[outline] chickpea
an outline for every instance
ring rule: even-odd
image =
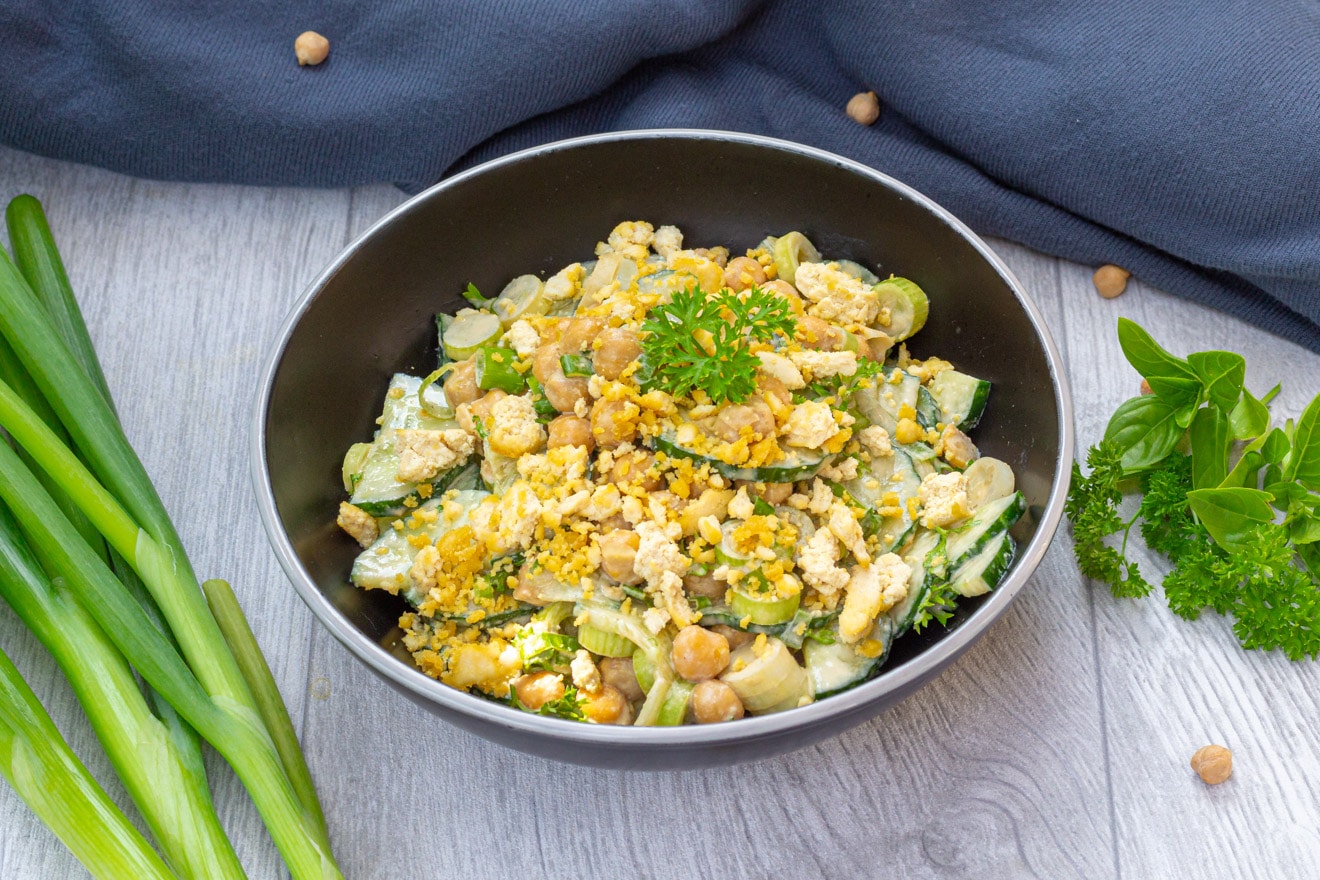
[[[584,716],[590,721],[600,724],[628,725],[632,723],[633,713],[628,700],[621,691],[609,685],[604,685],[599,692],[590,695],[582,708]]]
[[[837,351],[842,349],[846,337],[844,330],[814,316],[799,317],[796,337],[797,341],[806,348],[829,351]]]
[[[609,380],[617,380],[625,369],[640,357],[642,349],[636,333],[628,328],[614,328],[605,331],[599,335],[600,344],[594,355],[594,368],[596,373]]]
[[[446,399],[451,407],[456,407],[465,403],[471,403],[482,396],[482,392],[477,385],[475,373],[475,362],[471,358],[457,364],[447,375],[443,387]]]
[[[685,590],[689,595],[702,596],[717,602],[722,600],[727,589],[727,584],[722,581],[718,581],[711,575],[700,575],[689,573],[683,577],[683,585]]]
[[[479,421],[484,425],[488,425],[492,415],[492,411],[496,402],[505,397],[506,393],[498,389],[493,389],[469,405],[469,410],[474,422]]]
[[[626,410],[628,401],[609,401],[602,399],[596,401],[592,408],[591,417],[592,433],[600,447],[613,448],[623,443],[632,441],[637,435],[637,426],[635,422],[621,422],[615,417]]]
[[[598,540],[601,553],[601,568],[605,574],[618,582],[631,585],[639,583],[642,579],[634,570],[634,562],[640,539],[636,532],[629,529],[617,529],[601,536]]]
[[[846,106],[846,114],[855,121],[863,125],[868,126],[876,122],[880,115],[880,107],[877,94],[873,91],[857,93],[848,102]]]
[[[630,657],[602,658],[598,664],[603,684],[607,687],[616,689],[630,702],[638,702],[644,699],[645,695],[637,679],[631,656]]]
[[[550,378],[556,374],[562,375],[560,360],[562,349],[558,343],[543,343],[534,354],[532,372],[534,377],[544,385]]]
[[[794,313],[799,318],[805,314],[805,306],[799,293],[793,285],[782,279],[776,279],[765,283],[764,288],[789,301]]]
[[[638,450],[628,454],[617,457],[611,469],[605,479],[616,484],[639,481],[642,488],[649,492],[660,491],[664,486],[664,479],[651,471],[655,461],[654,455],[643,450]]]
[[[714,433],[727,442],[735,442],[741,438],[743,427],[751,427],[753,432],[761,438],[771,436],[775,430],[775,419],[768,405],[762,400],[754,400],[747,404],[735,404],[726,406],[715,416]]]
[[[1202,747],[1195,752],[1191,760],[1191,766],[1204,782],[1211,785],[1219,784],[1228,779],[1232,772],[1232,752],[1222,745],[1213,744]]]
[[[606,319],[601,317],[581,317],[570,320],[559,342],[562,353],[576,353],[591,349],[593,341],[599,336],[606,325]]]
[[[792,401],[791,393],[781,380],[765,373],[759,373],[758,378],[758,387],[763,396],[774,395],[781,405],[789,405]]]
[[[690,706],[694,720],[698,723],[714,723],[730,721],[744,717],[745,708],[731,686],[719,680],[707,680],[697,684],[692,693]]]
[[[697,682],[715,678],[728,666],[730,653],[728,641],[721,635],[698,625],[689,625],[681,629],[673,639],[672,660],[676,672],[688,681]]]
[[[547,448],[554,448],[562,446],[585,446],[589,453],[594,449],[595,443],[591,433],[589,420],[570,414],[563,414],[552,420],[548,426],[548,437]]]
[[[330,45],[326,37],[314,31],[307,31],[300,34],[295,41],[295,56],[300,66],[313,66],[321,64],[328,57]]]
[[[750,287],[763,285],[766,281],[766,272],[759,262],[746,256],[731,259],[725,268],[724,279],[725,286],[736,292],[741,291]]]
[[[1128,271],[1116,265],[1108,264],[1098,268],[1093,275],[1093,283],[1098,293],[1105,298],[1115,298],[1124,292],[1130,275]]]
[[[546,399],[561,413],[575,412],[578,401],[589,399],[588,379],[583,377],[566,377],[561,370],[557,370],[548,380],[543,382],[543,388]]]
[[[750,644],[754,641],[755,636],[748,632],[724,625],[717,625],[712,627],[712,631],[716,632],[725,637],[730,647],[731,652]]]
[[[761,498],[771,505],[778,505],[784,503],[793,492],[793,483],[763,483],[755,485],[760,486],[759,493]]]
[[[560,675],[546,671],[521,676],[513,681],[513,685],[519,701],[526,708],[533,711],[540,709],[545,703],[562,698],[565,692],[565,685]]]

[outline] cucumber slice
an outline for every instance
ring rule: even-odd
[[[938,404],[941,414],[940,421],[954,424],[965,431],[977,425],[985,410],[991,387],[990,382],[953,370],[945,370],[930,381],[930,394]]]
[[[879,532],[882,543],[882,552],[890,552],[904,543],[915,527],[909,499],[917,497],[921,482],[921,472],[904,447],[895,446],[892,455],[874,459],[866,466],[859,467],[858,475],[843,484],[853,498],[872,509],[882,508],[884,495],[891,492],[897,495],[901,512],[897,515],[886,516],[881,521]]]
[[[969,508],[975,510],[992,501],[1008,496],[1015,491],[1015,476],[1012,470],[1004,461],[988,456],[983,456],[967,466],[964,473]]]
[[[417,606],[425,596],[416,589],[410,574],[413,563],[419,549],[409,541],[409,536],[424,535],[433,542],[447,532],[467,524],[469,511],[490,493],[477,490],[460,491],[453,499],[464,508],[462,513],[451,522],[442,515],[436,517],[435,522],[423,523],[419,528],[398,530],[388,527],[382,530],[380,537],[357,557],[350,572],[350,582],[363,589],[383,589],[389,592],[402,595],[412,605]],[[441,499],[435,498],[424,503],[417,509],[430,510],[438,508]]]
[[[868,285],[873,285],[881,281],[873,272],[861,264],[850,260],[837,260],[836,262],[840,271]]]
[[[928,317],[929,303],[926,294],[915,282],[905,278],[894,276],[874,286],[881,310],[881,318],[877,320],[877,326],[896,342],[910,338],[923,327]],[[883,320],[887,309],[888,323]]]
[[[545,314],[550,304],[543,294],[544,288],[543,282],[535,275],[528,274],[519,276],[510,281],[492,304],[492,311],[506,329],[513,323],[523,317]]]
[[[1016,545],[1010,534],[1002,533],[995,539],[987,543],[981,551],[964,561],[955,571],[950,582],[955,592],[964,597],[973,597],[989,592],[997,586],[1009,570],[1015,557]]]
[[[740,552],[736,548],[732,532],[742,524],[742,520],[730,520],[721,524],[722,542],[714,548],[717,563],[738,567],[745,567],[752,562],[751,557]]]
[[[930,390],[923,386],[918,391],[916,406],[917,420],[922,427],[928,430],[935,427],[940,422],[947,422],[947,419],[943,417],[940,405]]]
[[[887,616],[893,625],[892,638],[898,638],[911,628],[922,605],[933,586],[944,578],[947,567],[944,538],[937,532],[921,531],[903,558],[911,570],[907,595],[887,612]]]
[[[342,474],[343,484],[346,492],[352,493],[361,476],[364,465],[373,446],[371,443],[354,443],[349,449],[344,458],[342,466]]]
[[[594,654],[605,657],[631,657],[637,648],[633,643],[620,635],[603,631],[586,623],[578,627],[577,639],[581,647]]]
[[[750,624],[767,625],[783,624],[793,618],[799,608],[801,596],[797,594],[787,597],[782,597],[775,593],[766,596],[745,592],[735,588],[730,599],[731,610],[738,616],[739,621],[750,618]]]
[[[803,262],[819,262],[820,254],[811,242],[800,232],[792,231],[778,238],[775,242],[773,252],[774,263],[778,277],[790,283],[794,283],[797,266]]]
[[[791,451],[786,458],[772,465],[750,468],[733,465],[682,446],[670,435],[658,435],[651,440],[653,450],[663,452],[671,456],[683,457],[709,464],[712,469],[729,479],[773,483],[793,482],[812,478],[819,472],[829,457],[823,453],[806,450]]]
[[[870,422],[883,428],[892,435],[896,431],[900,411],[905,405],[916,412],[922,387],[919,380],[905,371],[894,368],[872,387],[860,388],[853,393],[852,403]]]
[[[815,697],[819,699],[853,687],[873,677],[886,660],[892,643],[895,628],[892,619],[882,615],[876,622],[868,638],[881,642],[881,651],[874,657],[866,657],[858,651],[857,646],[844,643],[838,633],[837,624],[834,629],[834,641],[828,644],[810,640],[803,647],[803,656]]]
[[[425,483],[402,483],[397,480],[399,457],[390,445],[374,444],[350,497],[350,503],[375,516],[392,516],[407,513],[410,503],[415,506],[421,502],[422,485],[430,485],[429,497],[436,497],[450,489],[468,490],[477,488],[480,477],[479,468],[475,460],[454,467],[437,475],[434,479]]]
[[[495,344],[503,333],[503,327],[498,317],[490,312],[471,310],[465,310],[456,315],[444,332],[442,342],[444,353],[454,361],[465,361],[482,346]]]
[[[656,672],[654,664],[644,651],[635,651],[632,655],[634,674],[643,693],[649,693],[656,681]]]
[[[1025,499],[1020,491],[990,502],[974,510],[967,523],[948,535],[947,557],[951,565],[956,567],[965,560],[978,553],[989,543],[1007,531],[1025,513]]]
[[[670,686],[655,722],[656,726],[677,726],[683,724],[686,718],[692,695],[695,685],[683,680],[675,680]]]

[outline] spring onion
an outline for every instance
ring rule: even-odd
[[[586,355],[574,354],[562,354],[560,360],[561,368],[566,377],[588,377],[594,374],[594,368],[592,358]]]
[[[514,366],[517,360],[517,355],[512,349],[494,346],[487,346],[478,350],[474,361],[477,387],[486,391],[497,389],[509,394],[521,394],[526,386],[526,381],[522,373],[518,372]]]

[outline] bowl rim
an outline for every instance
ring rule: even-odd
[[[639,747],[728,746],[819,726],[862,710],[888,693],[907,693],[947,666],[985,633],[1010,605],[1040,564],[1061,522],[1074,454],[1072,398],[1063,360],[1041,313],[1004,261],[969,227],[929,197],[886,174],[835,153],[781,139],[743,133],[700,129],[652,129],[606,132],[551,142],[500,156],[437,182],[389,211],[338,253],[304,290],[278,332],[274,350],[262,375],[251,428],[252,475],[259,513],[268,538],[289,581],[316,618],[348,650],[379,675],[412,697],[508,730],[585,745]],[[265,420],[275,379],[292,334],[320,291],[377,231],[413,211],[435,195],[475,177],[542,155],[613,142],[672,138],[740,144],[786,152],[829,163],[868,178],[919,204],[964,237],[1008,284],[1042,343],[1053,386],[1058,416],[1059,450],[1051,489],[1039,526],[1007,577],[961,625],[913,659],[847,691],[790,711],[743,719],[734,724],[626,727],[582,723],[521,712],[445,685],[404,662],[358,630],[330,602],[307,573],[281,524],[266,463]]]

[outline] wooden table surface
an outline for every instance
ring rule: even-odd
[[[0,200],[27,191],[44,201],[129,433],[178,525],[199,574],[232,581],[289,705],[325,804],[339,861],[350,880],[415,878],[1020,878],[1303,878],[1320,872],[1320,671],[1314,663],[1241,650],[1223,618],[1181,621],[1157,598],[1119,601],[1080,578],[1065,526],[1032,581],[1006,615],[942,677],[882,716],[830,741],[777,759],[720,770],[644,775],[567,766],[509,751],[449,727],[385,687],[319,626],[285,580],[259,522],[249,475],[249,432],[256,388],[279,326],[303,289],[338,251],[404,197],[390,186],[325,191],[148,182],[0,148]],[[1070,368],[1079,450],[1097,441],[1113,408],[1139,385],[1114,341],[1117,316],[1131,316],[1177,352],[1229,348],[1247,355],[1249,385],[1259,393],[1283,379],[1275,413],[1295,416],[1320,386],[1320,357],[1230,318],[1136,283],[1115,301],[1096,296],[1088,268],[994,241],[1046,317]],[[126,801],[56,667],[6,607],[0,607],[0,646],[13,658],[81,756],[118,799]],[[0,785],[0,880],[85,876],[80,867],[6,786]],[[287,877],[245,794],[221,762],[212,760],[212,780],[223,819],[252,878]],[[1216,741],[1234,750],[1235,775],[1217,788],[1203,785],[1187,765],[1196,748]]]

